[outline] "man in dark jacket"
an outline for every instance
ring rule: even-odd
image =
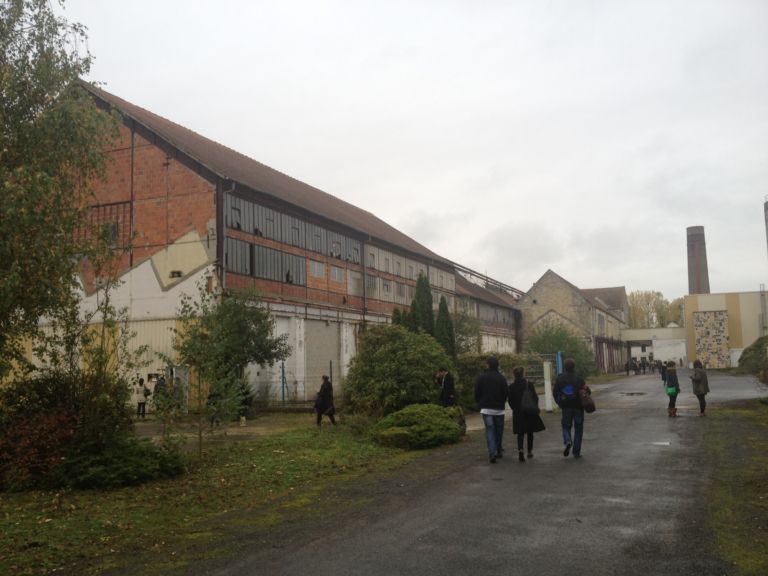
[[[487,360],[487,368],[477,379],[475,383],[475,399],[478,403],[485,427],[485,432],[490,462],[495,463],[497,459],[503,456],[502,442],[504,423],[505,406],[507,398],[508,384],[506,379],[498,370],[498,359],[490,356]]]
[[[437,371],[436,380],[440,387],[439,400],[440,405],[444,407],[456,406],[455,390],[455,386],[453,377],[447,369],[442,367]]]
[[[557,376],[553,392],[554,399],[562,410],[562,421],[563,439],[565,446],[563,456],[568,457],[573,447],[573,458],[580,458],[584,419],[584,413],[579,392],[582,387],[586,386],[585,380],[575,374],[575,363],[573,359],[566,359],[563,364],[565,372]],[[574,435],[570,434],[572,426],[574,430]]]

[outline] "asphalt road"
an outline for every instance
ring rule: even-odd
[[[518,463],[514,436],[505,435],[506,458],[494,465],[488,463],[481,431],[473,433],[469,441],[440,454],[452,463],[435,477],[408,485],[408,475],[381,488],[372,505],[340,521],[320,516],[314,526],[304,526],[287,546],[266,546],[261,542],[245,543],[233,558],[197,567],[199,573],[222,575],[447,575],[470,574],[539,575],[725,575],[733,572],[708,552],[706,497],[710,468],[701,442],[708,418],[699,418],[697,400],[691,393],[687,369],[678,373],[683,391],[678,400],[679,418],[669,419],[666,413],[666,398],[658,375],[635,376],[594,388],[598,411],[587,418],[581,459],[564,458],[558,413],[544,415],[548,430],[536,435],[535,459]],[[710,375],[709,411],[714,411],[725,401],[765,396],[768,391],[753,378]]]

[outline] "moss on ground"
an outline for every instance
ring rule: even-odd
[[[706,446],[715,460],[710,497],[710,519],[718,555],[735,566],[742,576],[763,576],[768,573],[768,406],[756,400],[731,407],[712,410],[707,417]]]

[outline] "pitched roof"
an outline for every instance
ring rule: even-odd
[[[616,316],[613,310],[625,310],[622,305],[613,306],[613,303],[619,298],[620,293],[626,294],[624,287],[617,287],[602,289],[581,289],[550,269],[549,268],[535,284],[531,288],[528,293],[534,292],[537,284],[539,282],[548,275],[553,276],[562,282],[568,285],[590,304],[600,309],[623,322],[625,321],[621,318]],[[603,296],[608,297],[608,301],[603,300]]]
[[[623,310],[627,301],[626,289],[623,285],[619,287],[598,288],[590,289],[580,289],[589,299],[597,299],[610,309],[613,310]]]
[[[513,308],[514,306],[503,298],[501,294],[469,281],[460,274],[458,272],[455,276],[456,290],[457,295],[469,296],[482,301],[498,306],[502,306],[508,308]]]
[[[165,141],[221,178],[232,181],[340,224],[371,238],[379,240],[440,264],[449,265],[448,261],[369,212],[267,166],[238,152],[83,81],[82,86],[103,102],[116,109]]]

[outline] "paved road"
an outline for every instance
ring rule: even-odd
[[[482,434],[475,432],[469,442],[451,449],[457,462],[439,477],[420,484],[352,518],[341,527],[318,518],[317,531],[286,548],[265,548],[258,544],[246,545],[237,558],[200,568],[201,573],[223,575],[436,575],[481,574],[528,575],[729,575],[729,568],[706,553],[705,504],[709,470],[701,442],[708,418],[700,418],[686,369],[679,372],[683,392],[678,401],[680,418],[668,419],[662,386],[657,375],[635,376],[595,388],[598,412],[587,416],[582,459],[563,458],[558,414],[545,415],[548,430],[536,436],[535,458],[523,464],[509,456],[493,466],[487,462]],[[712,375],[710,379],[710,411],[725,401],[763,396],[768,392],[752,378]],[[511,434],[505,441],[508,456],[517,454]]]

